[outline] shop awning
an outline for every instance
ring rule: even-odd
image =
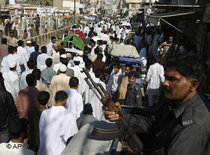
[[[174,11],[167,12],[156,14],[152,14],[154,15],[147,16],[147,22],[151,23],[155,25],[159,25],[160,23],[159,21],[163,18],[175,17],[179,16],[183,16],[192,14],[197,13],[193,10],[176,10]]]

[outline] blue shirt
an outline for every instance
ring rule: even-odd
[[[38,51],[34,51],[36,52],[31,53],[29,60],[35,61],[37,64],[37,59],[38,55],[42,54]]]

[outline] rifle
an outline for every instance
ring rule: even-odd
[[[128,144],[134,153],[139,153],[143,151],[143,145],[140,139],[139,138],[130,126],[128,122],[125,117],[125,115],[120,108],[119,108],[115,105],[106,91],[101,84],[98,84],[94,82],[90,75],[84,67],[82,72],[84,72],[85,73],[87,77],[85,79],[86,83],[89,85],[90,89],[94,92],[97,97],[102,103],[106,108],[107,106],[109,110],[119,114],[120,118],[119,120],[115,122],[118,128],[122,134],[124,139],[128,142]]]

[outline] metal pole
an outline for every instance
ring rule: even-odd
[[[74,15],[76,15],[76,0],[74,0]]]
[[[76,0],[74,0],[74,25],[76,22]]]
[[[181,33],[183,33],[183,31],[179,29],[167,21],[162,18],[160,18],[161,20],[169,25]]]

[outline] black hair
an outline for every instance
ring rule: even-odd
[[[36,41],[32,41],[31,45],[34,46],[37,44]]]
[[[121,68],[121,65],[118,63],[114,65],[114,67]]]
[[[24,42],[21,40],[18,41],[18,46],[23,46]]]
[[[84,51],[87,50],[90,52],[91,50],[92,49],[87,46],[85,46],[84,49]]]
[[[97,55],[97,59],[101,59],[102,61],[103,55],[104,54],[99,53]]]
[[[100,53],[100,50],[98,45],[94,50],[94,52],[96,55]]]
[[[45,62],[47,67],[51,67],[53,62],[54,61],[50,58],[48,58],[48,60],[47,58]]]
[[[36,79],[34,75],[32,74],[28,74],[26,77],[26,82],[29,87],[31,87],[29,86],[33,87],[36,81]]]
[[[14,47],[13,46],[9,46],[8,49],[8,53],[12,54],[14,50]]]
[[[183,76],[186,78],[194,78],[200,81],[201,81],[202,77],[203,79],[205,65],[204,64],[202,60],[195,55],[182,54],[178,55],[171,57],[168,58],[165,63],[164,66],[165,69],[169,68],[173,68]]]
[[[157,56],[156,55],[153,59],[154,63],[160,63],[160,58]]]
[[[131,71],[128,75],[129,78],[132,77],[138,78],[138,76],[137,72]]]
[[[124,67],[129,67],[131,71],[133,68],[134,67],[130,64],[128,64]]]
[[[27,127],[28,121],[26,119],[22,118],[20,119],[15,119],[10,121],[9,124],[9,132],[11,136],[12,139],[18,139],[21,135],[22,133],[26,133],[27,129]]]
[[[49,93],[45,91],[40,91],[42,92],[39,92],[38,96],[38,100],[39,104],[44,106],[48,103],[50,96],[50,94]]]
[[[92,66],[92,61],[89,59],[88,58],[85,62],[85,68],[90,70]]]
[[[55,100],[56,102],[61,101],[63,101],[68,98],[68,96],[66,92],[62,90],[60,91],[58,91],[55,96]]]
[[[95,77],[98,78],[101,76],[102,72],[99,68],[98,70],[95,71]]]
[[[78,66],[80,63],[80,61],[74,61],[74,64]]]
[[[66,50],[62,48],[62,49],[59,50],[60,55],[65,54],[66,54]]]
[[[54,37],[53,35],[51,38],[51,42],[53,39],[56,39],[55,35]]]
[[[90,39],[90,43],[92,43],[96,44],[96,42],[92,39]]]
[[[60,62],[65,65],[68,66],[68,62],[69,62],[67,58],[62,58]]]
[[[85,104],[84,107],[83,114],[93,115],[92,114],[93,112],[92,105],[89,103]]]
[[[76,77],[72,77],[71,79],[70,77],[69,83],[70,87],[77,87],[79,84],[79,79]]]
[[[7,39],[5,38],[2,39],[2,44],[7,44]]]
[[[47,53],[47,47],[46,46],[42,46],[41,49],[42,54],[43,53]]]
[[[36,79],[36,80],[40,80],[41,76],[41,71],[38,69],[34,69],[32,72],[32,73]]]
[[[31,60],[30,59],[27,63],[27,66],[30,68],[28,69],[32,69],[36,66],[36,62]]]
[[[35,45],[35,51],[39,51],[39,45]]]

